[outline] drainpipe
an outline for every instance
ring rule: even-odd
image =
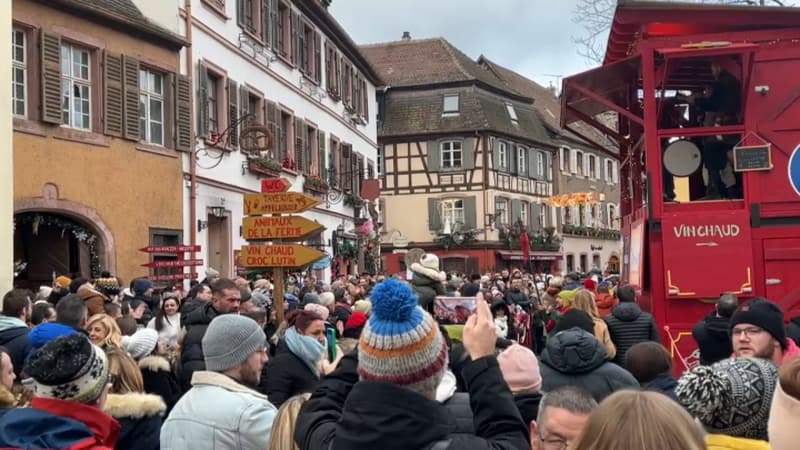
[[[190,245],[193,246],[197,245],[197,210],[196,206],[197,194],[197,180],[195,150],[195,135],[194,120],[192,120],[192,125],[190,128],[190,138],[191,146],[189,156],[190,190],[189,199],[189,227]],[[186,34],[185,38],[188,44],[185,48],[186,74],[194,92],[193,79],[193,66],[192,33],[193,24],[192,17],[192,0],[184,0],[185,18],[185,30]],[[194,113],[194,94],[190,98],[190,110]],[[191,266],[190,270],[193,275],[197,273],[197,266]],[[189,259],[195,259],[196,253],[192,251],[189,255]]]
[[[0,215],[0,248],[5,249],[0,256],[0,291],[5,292],[13,288],[13,238],[14,234],[12,228],[14,214],[13,151],[13,122],[10,101],[2,101],[0,105],[0,162]],[[9,36],[12,30],[12,2],[0,2],[0,35]],[[0,98],[11,99],[11,72],[4,69],[0,75]],[[4,42],[5,47],[0,50],[0,60],[9,61],[11,57],[11,47]]]
[[[489,140],[488,133],[483,134],[483,184],[482,188],[483,194],[483,212],[484,222],[485,222],[488,209],[488,194],[487,190],[489,185],[488,181],[489,171],[488,167],[489,161]],[[484,252],[485,264],[490,264],[490,253],[488,247],[488,235],[489,231],[486,223],[484,223]],[[476,136],[480,133],[476,130]]]

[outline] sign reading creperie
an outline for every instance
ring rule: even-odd
[[[300,245],[246,245],[242,247],[239,258],[240,266],[248,268],[273,268],[277,267],[298,268],[304,267],[324,257],[324,253],[312,248]]]
[[[244,214],[248,216],[297,213],[306,211],[320,204],[320,201],[312,197],[299,193],[290,192],[286,193],[263,193],[245,194],[244,199]]]

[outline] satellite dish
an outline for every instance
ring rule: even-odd
[[[700,149],[693,142],[686,140],[678,140],[669,144],[664,151],[663,160],[664,168],[672,175],[678,177],[687,177],[693,174],[701,167],[702,161]]]

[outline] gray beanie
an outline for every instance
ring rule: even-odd
[[[226,314],[214,318],[208,328],[202,340],[202,347],[207,371],[221,372],[241,364],[260,348],[266,346],[266,337],[263,331],[259,326],[257,322],[247,317],[234,314]]]

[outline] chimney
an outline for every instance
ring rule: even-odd
[[[411,40],[411,36],[409,31],[404,31],[401,39],[404,41],[409,41]]]

